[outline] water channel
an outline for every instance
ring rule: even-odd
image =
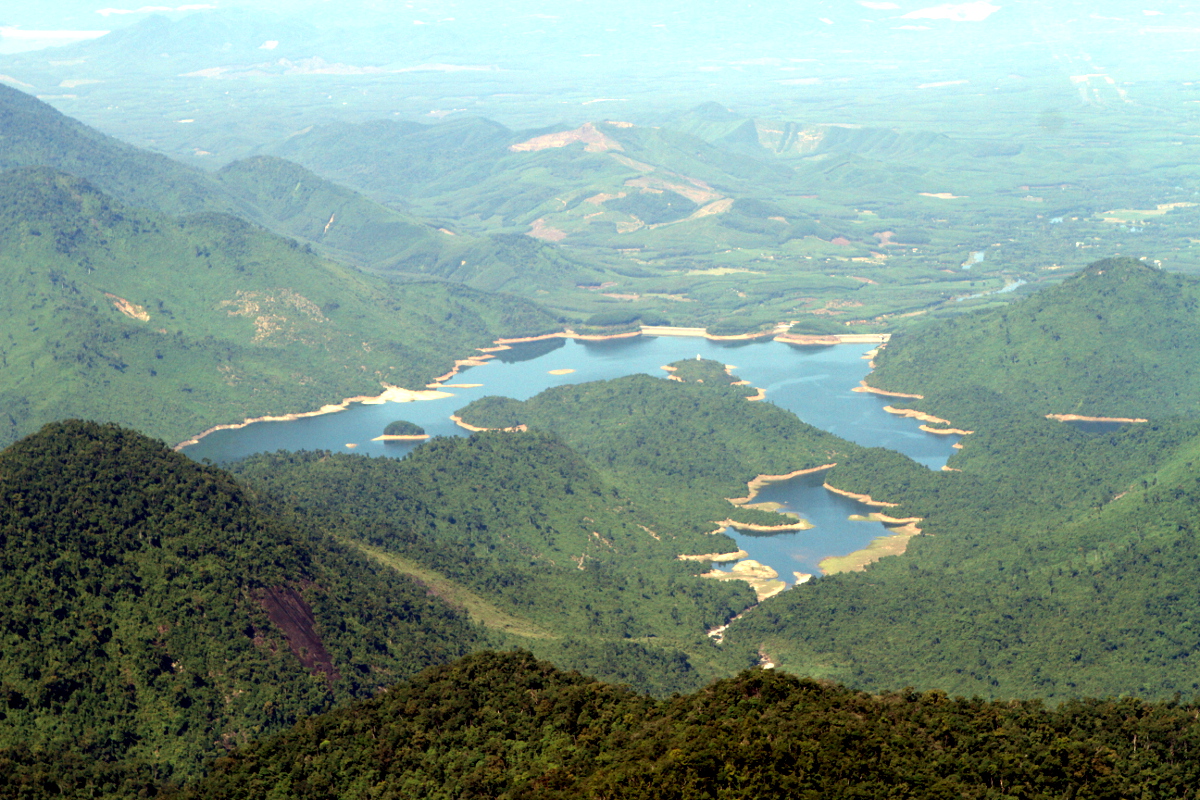
[[[347,411],[283,422],[262,422],[210,434],[182,451],[193,458],[225,463],[262,451],[323,449],[373,456],[401,457],[421,444],[373,441],[393,419],[414,421],[432,435],[465,435],[449,418],[460,408],[481,396],[497,394],[523,400],[556,385],[607,379],[638,373],[666,377],[660,366],[685,358],[704,357],[734,366],[737,375],[766,390],[767,401],[786,408],[810,424],[861,444],[892,448],[935,470],[945,464],[958,437],[921,432],[916,421],[885,413],[886,398],[851,391],[870,372],[865,354],[873,344],[803,347],[776,342],[714,342],[702,338],[646,337],[590,343],[562,339],[517,345],[483,366],[466,369],[447,382],[450,397],[409,403],[353,404]],[[815,525],[811,530],[763,537],[728,531],[750,557],[777,570],[790,585],[794,572],[821,574],[817,563],[825,557],[857,551],[888,531],[877,522],[850,521],[849,516],[867,512],[861,504],[823,489],[819,474],[773,484],[761,490],[756,500],[777,502]]]

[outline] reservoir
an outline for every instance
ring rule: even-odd
[[[860,444],[894,449],[935,470],[945,464],[958,437],[923,433],[917,421],[886,413],[887,398],[851,391],[871,371],[865,354],[873,345],[798,346],[777,342],[714,342],[701,337],[642,337],[595,342],[557,339],[515,345],[484,365],[465,369],[446,382],[449,398],[401,403],[353,404],[345,411],[283,422],[259,422],[238,429],[215,431],[182,451],[191,457],[225,464],[262,451],[319,449],[372,456],[401,457],[421,443],[373,441],[391,421],[402,419],[416,423],[432,435],[466,435],[450,418],[458,409],[485,395],[501,395],[524,400],[550,387],[642,373],[666,378],[662,366],[678,360],[700,356],[734,366],[733,373],[766,391],[766,400],[789,410],[808,423]],[[755,501],[774,501],[815,525],[811,530],[766,536],[750,536],[728,531],[750,557],[774,568],[790,585],[794,572],[821,574],[817,562],[830,555],[843,555],[860,549],[888,531],[879,523],[848,520],[871,509],[821,488],[821,475],[809,475],[762,488]]]

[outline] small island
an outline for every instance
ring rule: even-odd
[[[407,420],[399,420],[388,423],[382,435],[372,440],[389,442],[400,441],[420,441],[430,438],[423,428]]]
[[[684,359],[661,367],[670,373],[669,379],[687,383],[697,383],[713,386],[732,386],[742,388],[742,394],[748,398],[759,395],[758,389],[748,388],[748,382],[740,379],[732,374],[732,367],[710,359],[703,359],[698,356],[696,359]]]

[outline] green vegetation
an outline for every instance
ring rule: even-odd
[[[190,778],[225,748],[294,724],[301,717],[374,692],[429,665],[460,656],[482,643],[478,629],[415,583],[316,532],[308,535],[272,517],[224,472],[199,465],[138,434],[94,423],[66,422],[51,425],[0,453],[0,483],[6,488],[0,518],[0,770],[23,772],[21,764],[63,760],[50,781],[72,782],[72,772],[118,787],[124,781],[158,782]],[[0,781],[10,789],[21,781]]]
[[[426,434],[424,428],[416,424],[406,420],[397,420],[388,424],[384,430],[384,435],[395,436],[417,436]]]
[[[777,514],[732,506],[724,498],[745,497],[747,483],[761,474],[778,475],[844,460],[864,452],[864,448],[803,423],[791,413],[770,404],[746,402],[746,387],[730,386],[728,376],[720,383],[687,383],[636,375],[607,381],[555,387],[525,401],[487,396],[466,406],[458,414],[465,421],[481,427],[496,428],[525,424],[532,430],[552,431],[624,494],[635,501],[654,529],[712,531],[714,521],[730,518],[749,523],[781,524]]]
[[[304,721],[295,729],[219,760],[212,775],[182,796],[189,798],[310,797],[317,793],[346,798],[405,796],[472,798],[683,798],[757,796],[818,797],[1025,798],[1189,796],[1200,777],[1194,753],[1199,735],[1195,705],[1114,700],[1072,703],[1051,711],[1038,702],[993,703],[949,697],[940,692],[870,695],[767,671],[746,672],[694,694],[657,701],[574,674],[559,672],[522,654],[482,654],[428,672],[380,697],[345,710]]]
[[[980,403],[980,395],[992,395],[1031,412],[1119,417],[1159,417],[1182,414],[1200,416],[1200,365],[1194,355],[1200,348],[1200,280],[1154,268],[1133,259],[1110,259],[1097,262],[1061,285],[998,309],[929,325],[895,336],[877,359],[879,366],[869,381],[878,388],[927,395],[920,407],[969,427],[987,422],[990,403]]]
[[[670,379],[686,383],[697,383],[712,386],[736,386],[746,398],[757,394],[757,390],[747,385],[736,376],[731,373],[728,366],[714,360],[697,358],[679,360],[665,366],[670,370]]]
[[[903,559],[886,559],[859,575],[839,575],[772,599],[730,629],[727,641],[764,648],[783,668],[876,689],[907,685],[988,696],[1060,698],[1127,693],[1159,698],[1200,691],[1192,663],[1200,649],[1190,621],[1200,602],[1189,577],[1196,567],[1195,515],[1200,451],[1194,360],[1187,356],[1197,339],[1196,283],[1129,260],[1106,260],[1060,286],[998,310],[983,311],[896,337],[885,349],[873,385],[927,395],[913,405],[975,429],[945,473],[932,473],[887,450],[840,463],[827,478],[833,485],[901,504],[888,514],[921,517],[924,535],[913,540]],[[1150,416],[1151,422],[1096,432],[1043,418],[1047,412]]]
[[[0,174],[0,243],[4,256],[0,356],[7,378],[1,396],[0,441],[12,441],[53,419],[72,416],[119,422],[176,443],[213,425],[263,415],[311,410],[349,396],[377,395],[385,384],[419,386],[451,367],[455,356],[489,344],[500,335],[531,335],[558,329],[558,323],[535,305],[442,283],[390,284],[320,258],[293,241],[281,239],[228,215],[206,214],[174,219],[126,207],[79,179],[47,170],[17,170]]]
[[[315,453],[257,455],[236,466],[234,475],[255,489],[276,513],[291,515],[296,525],[332,533],[347,544],[362,544],[385,563],[393,555],[414,564],[416,571],[397,561],[391,565],[425,580],[422,570],[451,590],[485,601],[495,612],[477,604],[479,619],[531,649],[564,664],[623,681],[639,674],[648,679],[638,687],[666,692],[695,689],[701,682],[752,663],[750,653],[715,647],[704,634],[753,603],[753,594],[743,585],[697,579],[707,565],[677,560],[677,555],[732,547],[730,540],[673,524],[655,528],[645,522],[652,515],[551,435],[533,432],[476,434],[468,438],[437,438],[400,460]],[[665,658],[682,669],[655,673],[654,660]]]

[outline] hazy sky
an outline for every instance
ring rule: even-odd
[[[518,0],[500,3],[483,0],[416,0],[412,2],[384,2],[369,0],[335,3],[331,0],[215,0],[171,5],[111,5],[85,0],[51,0],[41,3],[18,3],[7,0],[0,6],[0,52],[15,52],[71,43],[135,22],[150,14],[179,14],[200,10],[251,8],[302,15],[335,7],[344,20],[358,13],[414,16],[413,24],[462,20],[481,13],[494,13],[507,7],[515,15],[537,15],[549,23],[583,10],[593,13],[600,8],[609,13],[615,22],[625,22],[632,17],[645,18],[649,24],[668,25],[648,19],[657,16],[665,21],[695,14],[702,23],[708,2],[631,2],[620,0],[602,5],[583,3],[578,0]],[[739,9],[749,21],[759,17],[765,25],[802,17],[830,26],[863,18],[892,21],[895,27],[918,28],[934,20],[980,23],[1002,10],[1006,0],[970,0],[958,3],[933,3],[923,0],[795,0],[791,2],[763,2],[721,3],[725,11]]]

